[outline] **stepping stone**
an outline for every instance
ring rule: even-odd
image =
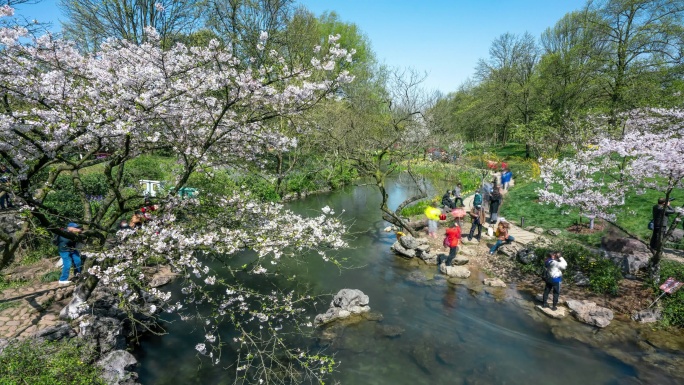
[[[496,287],[507,287],[507,284],[500,279],[498,278],[486,278],[483,280],[483,284],[487,286]]]
[[[567,315],[566,310],[566,308],[562,306],[557,306],[557,310],[555,311],[548,307],[545,308],[540,305],[536,305],[535,308],[544,314],[551,318],[557,319],[561,319],[565,317]]]

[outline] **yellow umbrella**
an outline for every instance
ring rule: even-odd
[[[442,213],[440,209],[433,207],[427,207],[424,212],[427,218],[433,220],[439,220],[440,214]]]

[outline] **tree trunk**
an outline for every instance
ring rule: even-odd
[[[86,303],[92,293],[99,283],[99,279],[95,276],[89,275],[86,280],[78,284],[73,292],[71,301],[60,312],[60,318],[66,320],[73,320],[88,311]]]
[[[394,212],[387,207],[388,196],[387,192],[384,186],[384,177],[376,175],[376,183],[380,191],[382,198],[380,209],[384,213],[383,218],[390,223],[403,229],[410,233],[410,235],[414,237],[418,237],[418,235],[412,227],[408,226],[406,222],[395,212]],[[423,199],[419,196],[410,198],[403,202],[399,207],[405,207],[404,203],[408,204],[414,200]]]

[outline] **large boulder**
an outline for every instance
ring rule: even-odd
[[[108,385],[112,385],[131,384],[135,384],[137,379],[137,374],[132,371],[137,364],[137,361],[132,354],[124,350],[116,350],[110,352],[96,363],[99,366],[103,368],[103,377]]]
[[[623,254],[632,254],[630,255],[645,253],[650,254],[650,251],[647,245],[637,239],[624,237],[617,237],[612,234],[609,234],[601,238],[601,248],[608,252]]]
[[[505,255],[510,259],[514,259],[519,251],[522,249],[522,246],[516,243],[512,243],[508,244],[505,244],[500,247],[499,246],[498,252]]]
[[[370,311],[369,302],[369,297],[359,290],[355,289],[342,289],[334,296],[329,308],[326,313],[320,314],[315,317],[314,324],[318,326],[326,324],[339,319],[344,319],[356,314],[364,313]]]
[[[586,287],[590,285],[590,280],[587,275],[579,271],[577,271],[574,276],[573,279],[575,285],[578,286],[582,287]]]
[[[416,249],[420,244],[417,240],[417,239],[409,235],[403,235],[399,240],[400,243],[403,248],[408,249]]]
[[[396,241],[392,246],[392,250],[396,253],[403,257],[412,258],[416,256],[416,250],[412,249],[408,249],[404,248],[400,242],[401,241]]]
[[[122,322],[116,318],[94,315],[87,315],[80,318],[79,329],[79,334],[81,338],[86,338],[96,342],[101,354],[114,350],[122,350],[126,348],[126,336]]]
[[[440,272],[450,277],[461,278],[468,278],[471,274],[470,270],[464,266],[446,266],[446,264],[440,264]]]
[[[652,254],[640,252],[627,254],[606,251],[603,255],[618,266],[624,275],[636,275],[637,272],[647,267]]]
[[[554,310],[553,311],[551,307],[544,307],[540,305],[536,305],[535,308],[547,316],[551,318],[557,319],[561,319],[565,317],[566,315],[566,308],[559,306]]]
[[[613,318],[613,314],[612,310],[598,306],[594,302],[583,300],[567,300],[566,305],[570,308],[571,312],[579,321],[602,328],[608,326]]]
[[[553,236],[557,236],[561,234],[563,232],[559,229],[550,229],[546,232],[551,235]]]
[[[672,233],[667,239],[667,241],[674,243],[679,243],[684,237],[684,230],[680,229],[674,229]]]
[[[57,341],[66,338],[68,339],[76,336],[76,332],[72,329],[70,325],[65,322],[62,322],[57,324],[35,332],[32,336],[35,338],[43,339],[49,341]]]

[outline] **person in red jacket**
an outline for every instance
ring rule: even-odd
[[[446,240],[448,240],[444,243],[449,245],[449,255],[446,261],[446,265],[450,266],[457,253],[460,242],[461,234],[461,229],[456,220],[452,225],[452,226],[446,229],[445,234]]]

